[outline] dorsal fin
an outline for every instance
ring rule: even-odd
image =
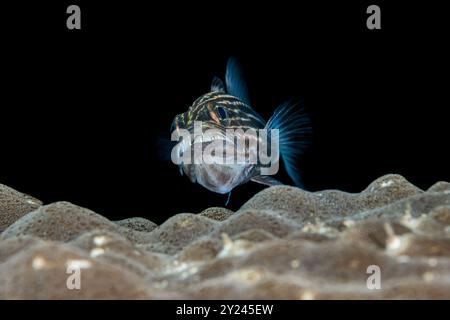
[[[242,73],[240,66],[238,62],[234,57],[230,57],[227,64],[225,79],[226,84],[227,92],[228,93],[238,98],[250,106],[250,101],[247,86]]]
[[[225,86],[223,82],[220,78],[216,77],[214,77],[211,84],[211,92],[224,92],[225,94]]]

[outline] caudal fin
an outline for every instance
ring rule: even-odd
[[[310,143],[312,135],[312,131],[310,119],[303,107],[297,103],[285,102],[277,108],[272,116],[267,123],[266,128],[267,130],[274,129],[279,129],[279,151],[285,165],[286,171],[297,187],[302,187],[300,170],[298,168],[298,161],[301,156]]]

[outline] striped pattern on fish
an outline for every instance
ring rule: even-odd
[[[176,116],[172,125],[172,131],[183,129],[190,130],[192,144],[201,143],[201,150],[205,150],[212,141],[219,139],[225,140],[227,129],[254,130],[263,130],[268,136],[273,128],[279,130],[279,142],[278,147],[285,166],[286,170],[296,185],[301,186],[300,176],[297,166],[297,160],[303,153],[309,142],[311,135],[311,128],[309,118],[303,109],[292,103],[285,103],[276,109],[273,116],[267,122],[254,110],[250,104],[248,92],[240,67],[234,58],[230,58],[227,64],[225,82],[216,77],[212,80],[211,91],[197,98],[186,112]],[[229,193],[233,188],[250,180],[267,185],[276,185],[282,183],[267,175],[263,175],[260,163],[205,164],[200,161],[197,163],[181,163],[180,172],[186,174],[192,182],[197,182],[209,190],[220,193]],[[198,139],[194,135],[194,124],[201,122],[202,132],[211,129],[218,130],[219,134],[212,139]],[[247,155],[256,154],[257,150],[250,144],[245,150],[237,150],[235,144],[224,144],[225,148],[235,148],[227,151],[243,152]],[[180,144],[179,153],[188,152],[187,144]]]

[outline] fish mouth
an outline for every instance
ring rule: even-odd
[[[202,158],[206,148],[214,143],[223,144],[223,147],[227,146],[233,148],[234,145],[231,139],[227,138],[225,134],[217,134],[215,135],[191,135],[190,141],[183,141],[180,143],[178,153],[180,158],[182,158],[187,154],[185,153],[190,153],[190,163],[183,163],[179,165],[184,173],[190,177],[192,182],[195,182],[195,178],[191,178],[196,174],[195,170],[196,164],[203,164]]]
[[[207,123],[203,123],[201,129],[191,126],[185,129],[189,131],[190,135],[190,145],[192,146],[196,144],[202,144],[203,148],[210,143],[214,141],[220,140],[224,141],[228,143],[233,143],[233,138],[226,134],[226,131],[224,127],[213,124]]]
[[[191,158],[190,156],[191,163],[183,163],[179,165],[181,173],[182,171],[189,179],[192,183],[196,183],[198,179],[198,174],[202,174],[200,172],[205,164],[202,159],[203,159],[203,155],[206,148],[213,143],[220,143],[222,142],[225,147],[227,141],[233,142],[226,136],[225,132],[216,131],[218,132],[207,134],[200,134],[194,135],[193,131],[190,137],[190,141],[182,142],[180,147],[179,152],[180,157],[182,157],[187,153],[191,153]],[[201,153],[197,153],[198,150]]]
[[[203,123],[201,127],[190,126],[183,128],[176,128],[186,130],[185,135],[182,135],[183,138],[179,141],[177,146],[178,150],[176,151],[179,158],[187,157],[190,161],[189,163],[184,161],[178,164],[181,175],[185,174],[191,182],[196,183],[202,174],[201,171],[206,170],[204,166],[208,166],[208,164],[203,161],[204,150],[211,144],[223,144],[223,150],[234,149],[235,144],[233,135],[227,134],[225,128],[213,124]],[[223,155],[219,155],[216,157],[220,157]],[[190,152],[190,158],[188,155]]]
[[[215,141],[219,140],[232,142],[232,140],[227,137],[224,133],[220,133],[220,134],[206,134],[201,135],[193,136],[193,141],[192,143],[193,145],[198,144],[208,144],[214,141]]]

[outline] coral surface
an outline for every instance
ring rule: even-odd
[[[262,190],[235,212],[222,208],[209,208],[198,214],[179,213],[160,225],[142,218],[131,218],[119,221],[111,221],[94,212],[67,202],[60,202],[44,205],[38,200],[0,184],[0,299],[279,299],[331,299],[450,298],[450,183],[438,182],[426,191],[419,189],[398,175],[387,175],[376,180],[360,193],[350,193],[334,190],[309,192],[290,186],[276,186]]]

